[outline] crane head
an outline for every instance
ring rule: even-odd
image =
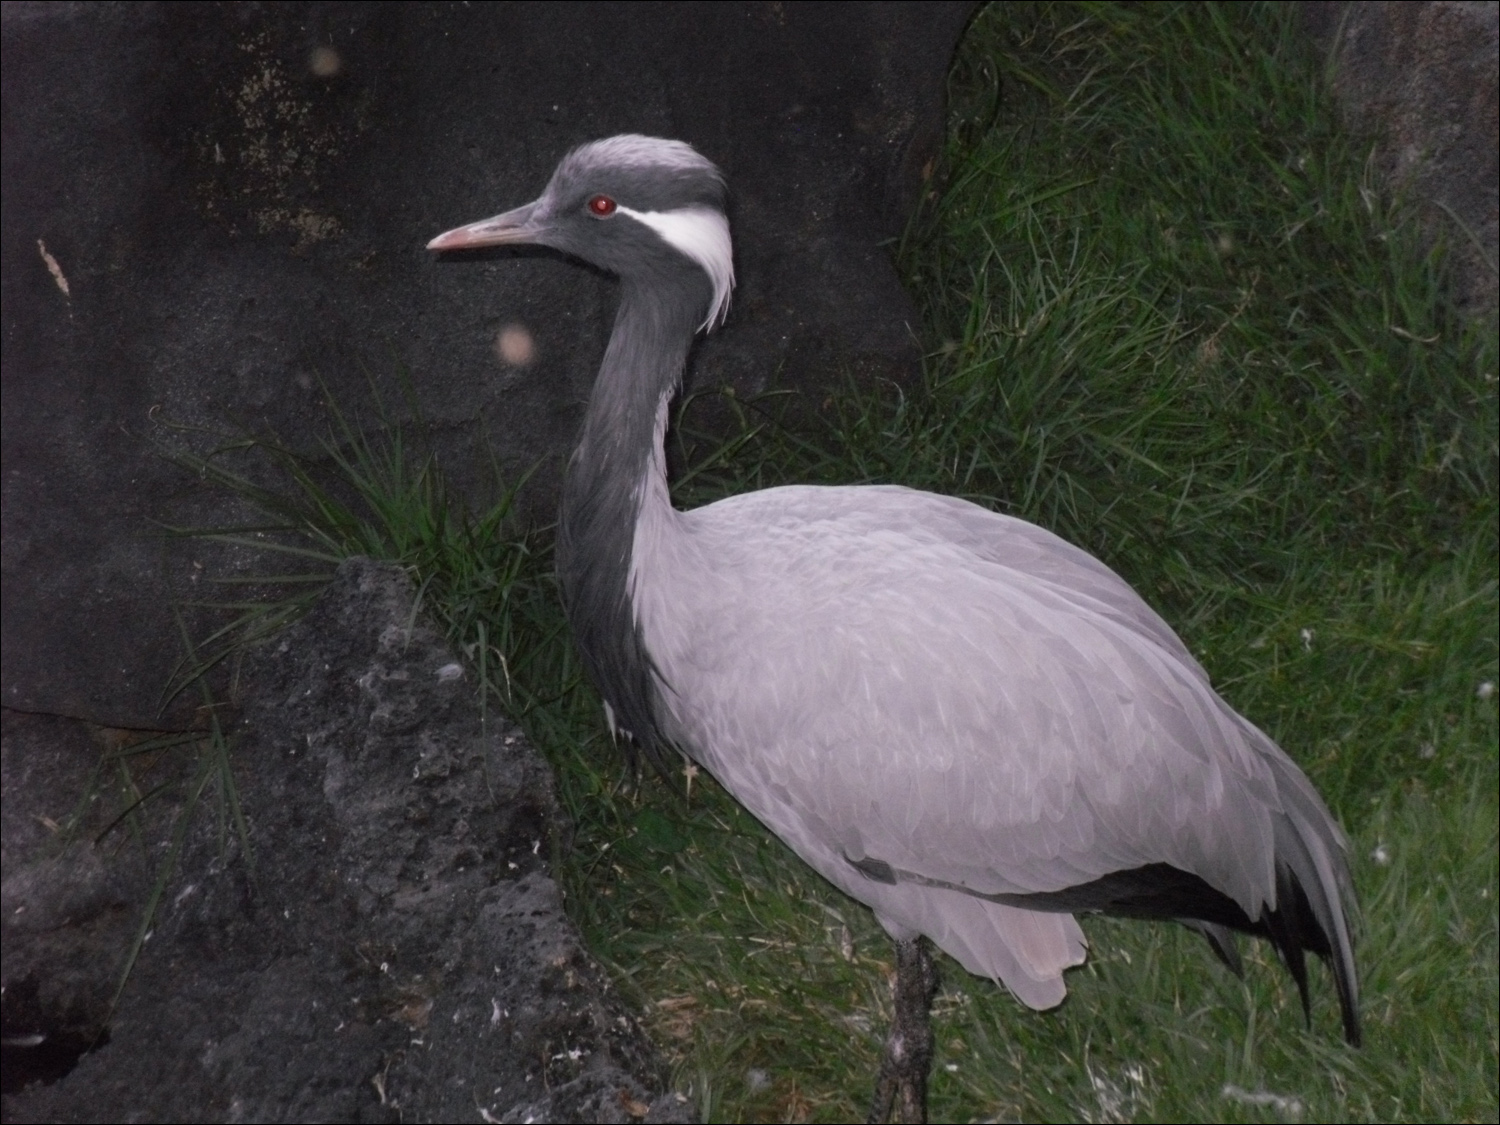
[[[723,176],[715,165],[684,142],[627,134],[596,141],[576,148],[563,158],[542,195],[532,202],[487,219],[447,231],[428,242],[428,250],[443,251],[505,245],[544,245],[570,254],[630,280],[654,281],[691,263],[704,273],[711,288],[702,329],[711,329],[725,317],[734,281],[731,238],[724,210],[726,191]]]

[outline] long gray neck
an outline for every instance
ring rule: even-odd
[[[658,684],[631,605],[630,578],[635,529],[644,503],[665,503],[666,487],[657,420],[679,383],[703,303],[660,283],[649,286],[625,284],[612,334],[587,411],[582,437],[569,465],[557,537],[557,573],[570,625],[587,670],[609,706],[616,726],[630,732],[660,768],[667,743],[661,728]]]

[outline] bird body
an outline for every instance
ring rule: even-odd
[[[1349,893],[1345,839],[1305,775],[1268,737],[1228,706],[1170,627],[1110,568],[1044,529],[961,500],[893,486],[783,487],[737,495],[689,512],[672,507],[662,450],[669,408],[695,331],[723,317],[733,279],[722,179],[713,165],[682,143],[627,135],[589,144],[567,155],[537,202],[434,238],[431,249],[537,242],[581,257],[621,276],[621,304],[564,489],[557,550],[560,585],[579,649],[615,724],[649,747],[675,747],[693,757],[817,872],[871,908],[898,943],[925,935],[972,971],[1001,981],[1026,1004],[1041,1009],[1063,1000],[1063,970],[1084,960],[1085,941],[1072,913],[1091,910],[1183,920],[1203,931],[1223,958],[1237,965],[1230,930],[1253,932],[1274,942],[1305,995],[1304,949],[1329,958],[1350,1039],[1358,1039],[1357,984],[1344,900]]]
[[[872,906],[893,936],[927,935],[972,972],[998,979],[1033,1008],[1063,999],[1062,970],[1083,960],[1083,936],[1069,914],[1022,909],[1026,897],[1083,885],[1115,872],[1162,864],[1191,873],[1232,900],[1250,920],[1276,902],[1275,823],[1308,837],[1330,871],[1343,844],[1330,819],[1299,823],[1298,811],[1322,806],[1301,773],[1271,740],[1227,706],[1176,636],[1114,572],[1045,530],[962,501],[897,487],[787,487],[746,494],[684,513],[662,504],[641,515],[635,538],[631,598],[647,652],[660,677],[672,736],[822,876]]]

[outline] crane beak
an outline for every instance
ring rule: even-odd
[[[538,203],[534,202],[502,214],[444,232],[429,241],[426,248],[431,251],[467,249],[513,244],[533,244],[542,241],[543,225],[534,221]]]

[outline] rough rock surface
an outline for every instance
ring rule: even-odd
[[[413,614],[410,584],[397,568],[353,560],[305,619],[253,658],[243,678],[243,713],[229,756],[255,864],[245,864],[237,832],[214,800],[212,772],[146,944],[101,1045],[61,1081],[5,1098],[7,1121],[578,1121],[691,1120],[692,1106],[664,1089],[660,1065],[642,1031],[583,950],[547,869],[555,816],[547,770],[515,727],[493,716],[482,724],[471,684],[440,639]],[[70,1035],[101,1025],[147,882],[135,849],[106,853],[87,842],[50,850],[44,835],[16,836],[7,828],[4,882],[5,998],[39,996],[57,1010],[59,980],[76,996]],[[25,756],[20,727],[6,741],[7,789]],[[7,1034],[22,1032],[20,1010],[7,1010]]]
[[[1442,232],[1451,249],[1456,305],[1472,316],[1494,318],[1500,305],[1497,265],[1500,255],[1500,3],[1445,0],[1385,3],[1302,3],[1303,23],[1328,54],[1333,88],[1351,125],[1378,141],[1377,156],[1383,176],[1422,206],[1424,222],[1431,235]]]

